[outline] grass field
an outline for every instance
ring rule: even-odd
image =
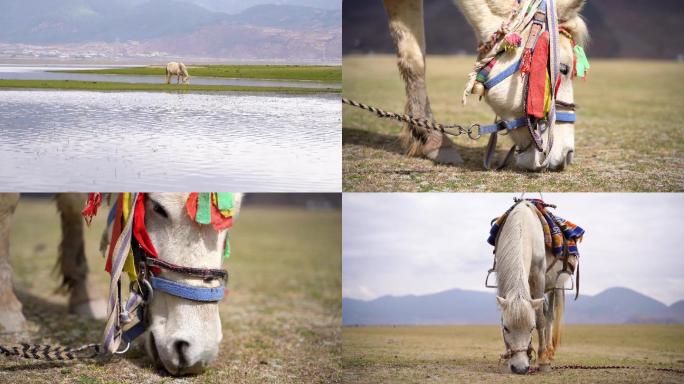
[[[340,341],[340,254],[340,211],[315,211],[279,208],[254,208],[246,207],[237,221],[231,236],[233,254],[225,264],[230,272],[230,295],[219,305],[224,335],[218,359],[203,375],[178,380],[184,383],[264,383],[336,382],[340,380],[341,348]],[[11,237],[11,262],[14,269],[14,279],[30,323],[30,332],[26,335],[0,335],[0,344],[15,342],[15,338],[35,342],[73,345],[99,341],[105,324],[101,321],[89,320],[67,314],[65,297],[53,293],[59,282],[52,272],[59,241],[59,219],[51,201],[31,201],[24,199],[19,204]],[[120,358],[104,363],[57,363],[0,359],[0,383],[20,382],[43,383],[152,383],[177,381],[156,370],[140,348],[127,353],[125,360]],[[101,213],[86,232],[86,251],[93,281],[98,292],[103,298],[107,296],[108,276],[103,269],[104,261],[99,255],[99,239],[106,215]]]
[[[52,89],[75,90],[110,91],[151,91],[174,92],[256,92],[299,94],[328,93],[339,93],[341,89],[333,88],[315,88],[255,86],[211,85],[198,85],[190,84],[186,85],[166,84],[110,82],[77,81],[73,80],[12,80],[0,79],[0,88],[29,89]]]
[[[434,382],[455,383],[608,383],[621,382],[644,383],[681,383],[684,378],[683,374],[654,371],[646,368],[671,368],[684,369],[684,325],[570,325],[565,327],[563,335],[563,344],[557,354],[553,365],[620,365],[640,367],[640,369],[598,370],[559,370],[522,376],[506,373],[504,364],[498,365],[498,359],[504,348],[499,326],[426,326],[404,327],[342,327],[343,353],[343,381],[358,383],[430,383]]]
[[[288,65],[221,65],[193,66],[189,65],[188,70],[191,76],[261,79],[284,80],[300,80],[339,83],[342,79],[342,70],[341,66],[310,66]],[[91,70],[74,70],[56,71],[59,72],[103,74],[146,75],[165,76],[165,67],[157,66],[114,68]]]
[[[672,62],[616,60],[592,60],[587,82],[578,79],[575,84],[575,100],[579,107],[577,113],[575,158],[572,166],[564,172],[531,173],[514,170],[491,172],[483,171],[482,160],[487,140],[472,141],[462,136],[455,141],[466,164],[460,167],[434,165],[431,161],[404,156],[398,140],[401,125],[396,122],[378,119],[374,114],[344,105],[343,113],[343,190],[348,191],[428,191],[432,190],[485,191],[541,190],[552,191],[684,191],[684,82],[676,80],[684,77],[684,64]],[[464,108],[460,101],[466,77],[474,61],[472,57],[452,56],[430,56],[427,60],[427,88],[435,118],[442,123],[490,123],[494,117],[488,106],[472,97]],[[403,112],[405,98],[404,90],[393,55],[344,56],[343,96],[396,112]],[[510,140],[502,137],[498,152],[500,159],[508,148]]]

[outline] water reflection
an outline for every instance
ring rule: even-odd
[[[242,191],[339,191],[341,184],[341,128],[339,95],[289,96],[266,94],[180,94],[133,92],[42,91],[11,90],[0,92],[0,190],[31,191],[97,190],[105,191],[136,190],[197,190],[220,189]]]

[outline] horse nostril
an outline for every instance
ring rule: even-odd
[[[514,365],[512,365],[511,368],[514,373],[519,374],[525,374],[528,372],[529,368],[529,366],[526,366],[522,368],[520,368]]]
[[[187,341],[183,340],[176,340],[173,345],[175,351],[178,355],[179,367],[184,367],[188,365],[187,362],[188,360],[186,355],[189,347],[189,343]]]
[[[569,150],[566,155],[566,164],[569,165],[571,164],[574,156],[574,152],[573,150]]]

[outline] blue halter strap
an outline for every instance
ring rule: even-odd
[[[171,295],[185,299],[201,302],[216,302],[222,300],[224,297],[224,292],[225,286],[222,282],[218,287],[200,287],[174,281],[151,275],[149,279],[151,285],[154,290],[164,292]]]
[[[482,126],[479,129],[479,133],[482,135],[491,134],[496,132],[505,130],[509,131],[518,128],[527,126],[529,120],[525,117],[512,120],[502,120],[496,123],[488,125]],[[576,121],[576,117],[575,113],[571,112],[556,112],[556,122],[569,123],[573,123]]]

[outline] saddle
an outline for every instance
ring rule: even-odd
[[[575,275],[575,283],[571,290],[576,286],[576,292],[575,299],[577,299],[579,294],[579,252],[577,244],[581,241],[585,232],[582,228],[571,222],[553,214],[548,208],[556,208],[555,205],[546,203],[540,199],[518,199],[516,198],[513,205],[501,216],[492,220],[492,225],[487,242],[495,247],[493,252],[495,253],[499,235],[511,211],[520,203],[524,201],[528,201],[536,208],[535,212],[540,221],[544,235],[545,246],[554,255],[554,259],[548,266],[546,271],[547,273],[560,261],[564,264],[558,275],[567,274],[570,276]],[[493,266],[489,271],[487,277],[495,271],[496,263],[496,259]],[[491,288],[486,280],[485,285]]]

